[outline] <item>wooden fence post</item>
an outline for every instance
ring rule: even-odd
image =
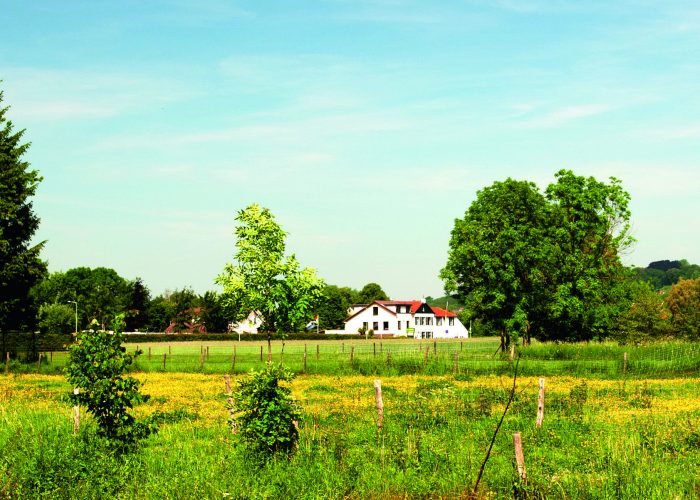
[[[514,361],[515,355],[515,345],[513,344],[511,345],[510,354],[510,360],[511,362]]]
[[[172,354],[171,345],[169,345],[168,348],[168,354],[170,355]]]
[[[354,359],[354,346],[351,346],[350,359],[351,364],[353,363]]]
[[[233,348],[232,361],[232,370],[235,374],[236,357],[237,357],[236,347],[234,344]]]
[[[316,349],[317,362],[318,360],[319,362],[320,356],[320,349],[319,344],[317,344]]]
[[[460,341],[460,351],[464,350],[463,349],[463,341]]]
[[[424,365],[427,365],[429,352],[429,349],[426,345],[426,348],[424,352]]]
[[[201,350],[200,355],[200,369],[203,369],[204,365],[204,352],[205,351]]]
[[[341,343],[342,353],[343,353],[345,352],[344,347],[344,343],[345,342]]]
[[[209,358],[209,346],[206,346],[206,359],[208,362]]]
[[[437,343],[435,339],[433,342],[433,351],[434,355],[436,355],[437,349]]]
[[[52,365],[53,361],[53,351],[51,351],[50,354],[50,362]]]
[[[545,384],[545,378],[539,378],[539,387],[538,406],[536,423],[536,427],[539,428],[542,426],[544,415],[544,406]]]
[[[263,347],[261,344],[260,349],[260,360],[262,363],[263,359]]]
[[[151,361],[152,351],[151,347],[148,347],[148,360]]]
[[[454,364],[453,371],[454,373],[458,373],[459,371],[459,354],[460,353],[456,352],[454,354]]]
[[[39,373],[41,369],[41,367],[42,353],[40,353],[38,354],[37,369]]]
[[[9,370],[10,353],[8,352],[6,352],[5,361],[5,374],[8,374]]]
[[[373,355],[376,356],[376,342],[373,342]]]
[[[167,353],[163,353],[163,369],[164,373],[166,371]]]
[[[513,441],[514,445],[517,468],[518,474],[521,480],[525,482],[527,477],[526,472],[524,461],[524,457],[523,453],[521,435],[519,432],[513,433]]]
[[[231,428],[231,433],[236,433],[235,412],[233,406],[233,402],[231,386],[230,381],[230,377],[227,373],[224,378],[225,384],[225,388],[227,396],[227,401],[229,408],[229,413]]]
[[[303,372],[306,373],[307,369],[307,355],[306,344],[305,347],[303,355]]]
[[[73,408],[73,433],[76,434],[79,432],[80,426],[80,407],[77,403]],[[74,388],[73,393],[75,395],[79,395],[81,389],[77,388]]]
[[[381,380],[378,379],[374,381],[375,397],[377,413],[377,424],[380,431],[383,429],[384,409],[383,401],[382,397]]]
[[[628,357],[627,352],[624,352],[623,357],[623,374],[626,374],[627,368],[627,361]]]

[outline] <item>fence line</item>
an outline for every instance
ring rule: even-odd
[[[494,343],[466,341],[369,341],[355,341],[347,346],[338,342],[316,343],[316,356],[303,356],[310,349],[313,353],[313,344],[302,343],[284,344],[284,351],[280,342],[273,344],[273,362],[283,361],[291,370],[311,374],[407,374],[411,373],[469,375],[511,373],[512,363],[508,355],[495,354]],[[665,343],[644,347],[621,347],[610,344],[540,345],[518,349],[522,375],[542,376],[567,374],[619,378],[624,376],[633,378],[663,376],[697,377],[700,371],[700,343]],[[244,372],[266,365],[267,356],[260,357],[260,344],[239,343],[228,345],[210,345],[194,342],[188,345],[152,344],[144,350],[148,353],[138,357],[135,371],[174,371],[216,373]],[[34,352],[35,357],[30,359],[27,352],[20,352],[19,357],[25,364],[17,363],[17,353],[5,362],[9,372],[22,371],[52,371],[67,363],[67,352],[54,350]],[[126,349],[133,351],[140,346],[129,344]],[[236,352],[235,368],[231,365],[235,346]],[[41,365],[36,362],[38,354],[42,354]]]

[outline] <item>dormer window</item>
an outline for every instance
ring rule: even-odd
[[[376,306],[374,307],[373,308],[373,315],[376,316],[377,316],[379,312],[379,308]]]

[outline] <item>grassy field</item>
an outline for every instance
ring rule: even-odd
[[[466,340],[417,340],[399,339],[308,342],[302,341],[272,342],[272,361],[282,362],[296,372],[306,374],[363,375],[400,375],[415,374],[450,375],[459,374],[470,375],[507,374],[512,372],[511,358],[496,353],[499,344],[496,338],[478,338]],[[620,346],[614,343],[566,344],[535,344],[525,348],[518,348],[516,355],[520,357],[520,374],[534,376],[572,375],[601,378],[637,378],[686,376],[700,372],[700,343],[672,343],[668,342],[649,346]],[[125,344],[129,351],[140,349],[143,353],[138,359],[135,370],[149,372],[224,373],[242,373],[264,366],[267,360],[267,346],[266,342],[232,341]],[[10,363],[9,372],[62,373],[68,356],[66,352],[44,353],[41,368],[36,364]]]
[[[468,496],[512,386],[512,362],[494,356],[493,340],[420,344],[391,341],[377,342],[377,355],[372,343],[321,343],[318,361],[314,345],[307,345],[307,370],[290,384],[303,412],[299,448],[293,457],[256,466],[237,445],[227,426],[223,377],[232,367],[233,343],[201,345],[145,345],[138,376],[151,400],[136,409],[140,415],[163,411],[171,417],[139,452],[115,457],[92,436],[92,421],[85,417],[80,434],[73,436],[68,384],[60,374],[14,373],[0,376],[0,498],[456,498]],[[605,344],[584,346],[534,346],[522,352],[515,397],[495,444],[479,489],[478,498],[698,498],[700,494],[700,387],[695,344],[673,344],[631,349]],[[236,345],[237,373],[260,365],[260,345]],[[528,480],[520,482],[514,468],[513,432],[521,432]],[[377,429],[373,385],[374,378],[382,379],[386,423],[382,432]],[[545,420],[541,429],[535,429],[538,377],[546,374]],[[298,371],[303,367],[304,342],[284,345],[284,361]],[[58,355],[46,370],[54,369],[62,364]],[[599,367],[586,377],[575,371]],[[281,357],[281,344],[275,346],[274,361]],[[622,353],[629,352],[625,371]],[[554,374],[526,373],[540,369]],[[167,371],[161,371],[164,353]]]

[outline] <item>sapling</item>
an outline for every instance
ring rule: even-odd
[[[258,458],[266,458],[278,453],[291,454],[295,449],[298,439],[297,423],[300,417],[300,412],[289,388],[281,386],[280,382],[293,380],[294,375],[280,364],[276,365],[269,364],[260,371],[253,371],[245,378],[238,381],[238,385],[231,395],[233,401],[227,405],[233,410],[237,433],[244,446]]]
[[[67,380],[75,387],[81,389],[69,395],[73,404],[85,406],[95,419],[98,428],[97,433],[108,441],[110,445],[123,450],[132,447],[157,429],[155,419],[138,421],[130,412],[134,405],[147,401],[149,396],[139,393],[140,381],[125,375],[141,351],[128,353],[122,345],[123,315],[119,315],[114,319],[113,332],[90,330],[79,334],[76,342],[70,346],[70,360],[67,369]],[[92,327],[98,325],[94,321]]]

